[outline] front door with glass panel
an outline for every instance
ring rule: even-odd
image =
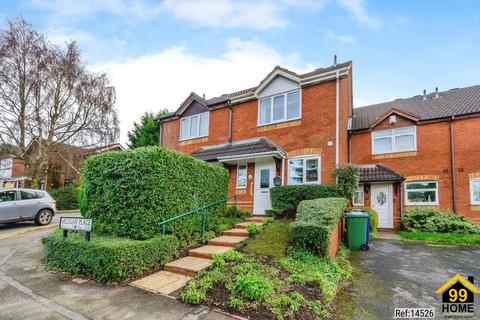
[[[389,185],[371,185],[371,205],[373,209],[379,214],[378,228],[393,228],[393,188],[391,184]]]
[[[265,214],[265,210],[271,209],[270,188],[273,187],[273,179],[275,175],[275,166],[273,158],[272,160],[265,160],[255,163],[255,169],[254,192],[254,214]]]

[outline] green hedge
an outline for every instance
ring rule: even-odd
[[[323,256],[327,256],[329,254],[331,234],[335,226],[341,218],[343,213],[347,207],[348,201],[344,198],[322,198],[324,199],[306,200],[301,202],[298,206],[297,213],[295,221],[291,224],[292,228],[292,239],[294,246],[298,247],[305,248]]]
[[[178,249],[179,243],[177,238],[170,235],[160,236],[146,240],[134,240],[122,238],[92,235],[91,242],[86,242],[84,234],[70,233],[66,239],[60,232],[56,232],[42,239],[44,246],[44,261],[49,268],[61,270],[71,274],[84,276],[105,283],[112,284],[119,283],[138,276],[153,269],[158,269],[171,259]]]
[[[56,208],[59,210],[72,210],[79,209],[79,187],[75,186],[70,186],[68,187],[64,187],[52,190],[50,194],[56,201]]]
[[[269,214],[279,214],[296,209],[300,202],[304,200],[311,200],[320,198],[343,197],[343,193],[339,187],[335,185],[319,184],[308,184],[306,185],[298,185],[278,186],[271,189],[270,194],[272,206],[272,210]]]
[[[129,237],[135,239],[147,239],[153,237],[161,232],[160,222],[184,212],[227,197],[229,174],[223,167],[207,163],[185,154],[158,147],[147,147],[127,151],[106,153],[88,158],[83,167],[80,207],[84,217],[92,218],[97,232]],[[197,214],[168,225],[168,231],[175,234],[178,238],[187,241],[198,238],[201,227],[201,215]],[[220,216],[226,211],[226,205],[222,204],[208,210],[207,230],[216,230]]]
[[[403,216],[402,221],[405,230],[410,231],[418,231],[437,232],[446,233],[450,232],[455,233],[480,233],[480,226],[470,221],[463,216],[452,214],[454,213],[442,212],[433,208],[416,208],[411,210],[410,210]]]

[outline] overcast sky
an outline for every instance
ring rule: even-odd
[[[257,85],[275,65],[281,65],[299,73],[331,64],[335,53],[339,55],[339,61],[353,60],[355,107],[378,102],[421,94],[422,90],[433,91],[436,85],[442,90],[480,83],[480,1],[434,1],[292,0],[260,0],[244,1],[222,0],[162,0],[40,0],[8,1],[0,1],[0,14],[4,21],[21,15],[50,36],[50,40],[61,45],[72,38],[78,42],[91,69],[106,71],[116,89],[121,122],[122,144],[126,139],[126,133],[143,112],[167,108],[174,111],[191,91],[211,97]]]

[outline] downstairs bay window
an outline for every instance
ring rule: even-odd
[[[406,195],[406,205],[438,205],[438,181],[417,181],[415,182],[410,182],[406,183],[405,189]]]
[[[321,164],[319,156],[307,156],[303,157],[294,158],[290,159],[288,163],[288,185],[302,184],[315,183],[320,183]]]

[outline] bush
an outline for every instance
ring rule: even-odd
[[[109,234],[128,237],[134,239],[148,239],[161,233],[160,222],[169,218],[211,202],[226,198],[229,178],[229,174],[224,168],[198,160],[188,155],[159,147],[147,147],[127,151],[106,153],[88,158],[85,162],[83,169],[80,205],[83,216],[94,219],[96,230]],[[195,214],[167,225],[167,230],[183,240],[197,239],[201,228],[201,214]],[[216,230],[220,216],[225,212],[225,203],[220,205],[207,209],[207,230]]]
[[[415,208],[408,211],[403,217],[402,222],[406,231],[424,231],[428,232],[455,233],[480,233],[480,226],[470,221],[463,216],[437,210],[433,208]]]
[[[229,206],[225,212],[225,217],[231,218],[235,217],[242,220],[246,218],[251,217],[252,213],[252,212],[248,210],[240,209],[236,206]]]
[[[56,206],[58,210],[72,210],[79,209],[79,187],[75,186],[70,186],[68,187],[64,187],[52,190],[50,194],[56,201]]]
[[[84,234],[76,234],[72,232],[65,239],[60,232],[56,232],[42,239],[44,247],[44,260],[47,266],[53,269],[58,269],[74,275],[80,275],[109,284],[116,284],[138,276],[153,269],[160,268],[173,257],[179,246],[179,241],[173,236],[168,235],[155,237],[148,240],[134,240],[122,238],[97,236],[93,234],[90,242],[86,241]]]
[[[359,170],[354,166],[350,164],[345,164],[337,168],[333,171],[332,176],[337,179],[337,183],[344,196],[348,199],[352,198],[353,195],[359,184],[360,179]]]
[[[304,200],[311,200],[320,198],[343,197],[343,194],[339,187],[335,185],[310,184],[308,185],[298,185],[278,186],[271,189],[270,194],[272,206],[272,210],[268,210],[267,215],[278,215],[292,210],[296,210],[300,202]]]
[[[247,224],[247,229],[249,236],[250,237],[254,237],[260,233],[262,229],[262,228],[257,225],[256,223],[252,222]]]
[[[360,209],[369,211],[372,214],[370,218],[370,233],[374,235],[378,234],[377,233],[378,225],[378,218],[379,220],[378,212],[377,212],[373,209],[369,207],[357,206],[353,206],[352,209]]]
[[[242,297],[254,301],[263,301],[267,297],[273,293],[273,288],[268,279],[264,277],[252,274],[242,276],[237,276],[236,280],[236,284],[235,291],[239,293]]]
[[[323,198],[325,199],[306,200],[301,202],[298,207],[296,219],[292,224],[292,239],[294,246],[310,250],[323,256],[327,256],[329,253],[331,239],[331,234],[335,226],[341,218],[343,213],[347,207],[348,201],[344,198]]]

